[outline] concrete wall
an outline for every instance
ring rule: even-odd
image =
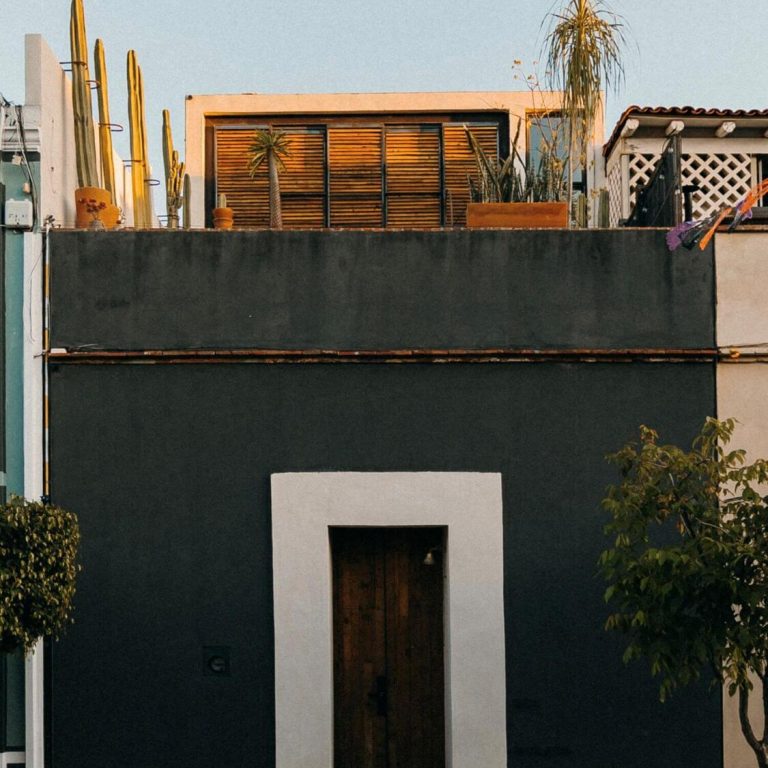
[[[703,685],[662,704],[645,666],[621,664],[621,641],[602,631],[606,612],[595,563],[604,544],[600,498],[615,474],[602,457],[634,435],[639,423],[653,424],[671,441],[688,441],[715,406],[713,362],[676,362],[680,350],[707,350],[714,342],[712,251],[669,255],[661,232],[141,233],[54,233],[51,240],[52,346],[83,351],[134,350],[145,365],[61,355],[50,362],[52,498],[80,514],[84,540],[76,623],[53,651],[49,749],[56,768],[178,764],[196,768],[275,765],[275,578],[270,477],[283,473],[497,473],[501,474],[507,765],[522,768],[552,766],[648,768],[693,764],[703,768],[722,766],[721,698]],[[440,347],[591,348],[594,354],[641,346],[657,349],[657,362],[598,362],[587,352],[573,362],[428,363],[258,364],[258,357],[180,365],[150,350],[319,347],[328,350]],[[203,675],[201,648],[210,645],[231,648],[232,674],[224,680]],[[303,711],[294,712],[295,728],[302,728]]]
[[[452,349],[533,348],[538,349],[711,348],[714,336],[712,301],[714,291],[711,252],[697,251],[669,254],[661,231],[475,231],[431,232],[317,232],[97,233],[55,232],[52,239],[52,347],[72,350],[221,348],[310,349]]]
[[[768,412],[765,406],[768,394],[768,312],[765,305],[768,292],[768,232],[741,231],[731,234],[718,234],[715,243],[717,282],[717,345],[723,349],[740,355],[717,366],[717,411],[720,418],[735,418],[739,421],[733,440],[733,447],[747,449],[749,461],[768,456]],[[736,700],[724,695],[724,768],[756,768],[757,762],[741,733]],[[750,704],[750,715],[756,733],[763,733],[763,717],[760,698],[758,694]]]

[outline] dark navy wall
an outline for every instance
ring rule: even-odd
[[[594,566],[603,544],[599,500],[613,473],[602,459],[645,422],[658,426],[669,440],[688,440],[713,407],[713,367],[706,364],[541,364],[494,365],[352,364],[296,365],[53,365],[51,378],[53,492],[55,501],[78,511],[82,523],[84,568],[78,592],[76,623],[53,651],[53,768],[131,768],[137,765],[232,768],[274,765],[271,571],[269,474],[295,470],[476,470],[503,473],[509,765],[522,768],[552,766],[650,768],[677,765],[720,767],[720,697],[689,690],[662,706],[644,666],[623,667],[619,642],[602,631],[606,610]],[[232,646],[232,677],[219,679],[201,675],[202,645]]]
[[[656,426],[670,441],[687,441],[715,407],[714,363],[318,363],[168,363],[150,355],[146,365],[50,362],[52,499],[79,512],[82,524],[84,569],[78,589],[76,623],[51,653],[48,734],[52,768],[135,768],[235,768],[274,765],[273,639],[269,477],[272,472],[319,470],[402,471],[497,471],[503,474],[509,768],[662,768],[673,765],[721,766],[720,695],[689,689],[662,706],[644,666],[623,667],[620,641],[601,630],[606,613],[595,563],[604,544],[599,500],[614,475],[602,458],[634,434],[640,422]],[[715,343],[712,251],[668,254],[661,231],[549,232],[55,232],[51,234],[52,346],[73,350],[308,349],[707,349]],[[231,647],[231,676],[222,678],[203,675],[202,646]]]
[[[214,232],[52,232],[52,346],[86,350],[103,349],[263,348],[272,349],[539,348],[713,347],[713,274],[711,250],[668,253],[663,232],[654,230],[570,231],[463,231],[424,232],[270,231]]]

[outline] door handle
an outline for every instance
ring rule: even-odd
[[[385,676],[377,676],[373,691],[369,695],[369,699],[375,701],[376,705],[376,713],[380,716],[386,716],[387,712],[387,680]]]

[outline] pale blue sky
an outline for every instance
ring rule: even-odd
[[[150,150],[157,177],[161,172],[161,110],[170,108],[177,147],[183,147],[184,97],[188,93],[494,90],[517,89],[511,69],[514,58],[530,62],[539,57],[542,21],[553,5],[552,0],[388,0],[220,0],[204,3],[197,0],[85,0],[89,47],[100,37],[105,41],[113,121],[127,124],[125,65],[127,49],[135,48],[144,73]],[[617,95],[609,93],[606,134],[627,105],[768,108],[768,46],[766,42],[768,0],[757,0],[745,5],[719,0],[609,0],[610,7],[624,17],[631,42],[625,52],[626,83]],[[70,59],[68,38],[69,0],[0,0],[4,11],[0,25],[0,91],[12,102],[23,103],[23,35],[28,32],[41,32],[61,60]],[[118,151],[127,156],[127,133],[116,136]]]

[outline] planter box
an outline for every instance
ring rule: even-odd
[[[568,228],[568,206],[566,202],[537,202],[535,203],[469,203],[467,207],[467,228]]]

